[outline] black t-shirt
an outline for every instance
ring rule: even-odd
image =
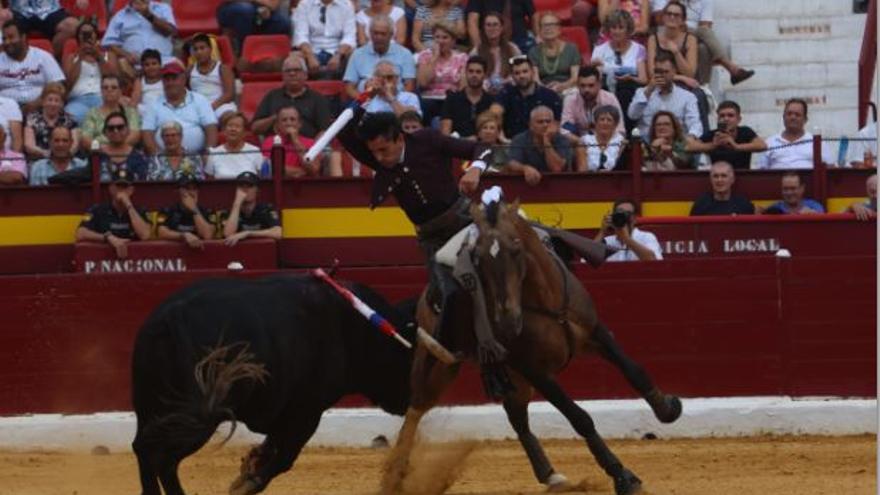
[[[514,39],[519,39],[525,36],[530,27],[526,21],[532,17],[535,13],[535,8],[532,0],[470,0],[467,5],[466,14],[473,12],[480,14],[479,24],[481,30],[483,23],[483,18],[486,13],[495,12],[504,15],[505,3],[511,1],[510,10],[512,29],[512,34]]]
[[[283,87],[270,90],[265,94],[254,115],[253,120],[257,120],[276,115],[281,108],[288,106],[294,106],[299,112],[301,125],[300,134],[306,137],[313,138],[320,132],[328,128],[332,121],[330,102],[325,96],[309,88],[299,96],[292,97],[286,93]]]
[[[731,195],[730,199],[726,201],[721,201],[715,200],[712,192],[707,192],[698,198],[691,207],[690,216],[722,215],[743,214],[754,214],[754,205],[747,199],[741,196],[735,195]]]
[[[127,239],[136,239],[127,210],[120,213],[109,203],[95,204],[89,208],[80,225],[100,234],[108,232],[117,237]],[[146,220],[148,218],[145,210],[135,207],[135,209],[142,219]]]
[[[196,233],[194,214],[179,203],[171,207],[161,210],[157,218],[157,225],[166,227],[174,231],[185,233]],[[198,206],[199,211],[209,224],[214,224],[216,219],[212,211],[201,206]]]
[[[736,151],[731,149],[723,148],[719,148],[714,151],[708,153],[712,163],[719,161],[725,161],[731,164],[734,169],[749,169],[751,160],[751,152]],[[735,138],[735,143],[740,144],[749,143],[758,136],[750,127],[742,126],[738,126]],[[705,132],[699,139],[704,143],[711,143],[717,130],[717,129]]]
[[[240,212],[237,232],[265,230],[280,225],[279,215],[271,204],[258,203],[249,215],[242,210]],[[222,217],[223,223],[228,219],[229,213],[224,211]]]
[[[489,109],[494,100],[492,96],[484,92],[476,104],[473,104],[466,94],[464,90],[448,93],[442,109],[441,119],[452,119],[452,131],[457,132],[461,138],[476,136],[475,120],[483,112]]]

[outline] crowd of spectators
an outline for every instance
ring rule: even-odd
[[[367,112],[395,112],[409,133],[432,126],[444,133],[493,145],[492,171],[522,174],[529,185],[539,183],[543,174],[558,172],[599,172],[630,167],[635,146],[647,171],[708,170],[713,190],[694,204],[694,213],[743,213],[755,210],[730,192],[736,169],[811,169],[814,161],[806,100],[792,98],[784,104],[781,133],[763,139],[747,126],[738,103],[725,100],[715,108],[717,127],[710,130],[708,101],[702,89],[717,64],[728,70],[732,84],[740,84],[755,73],[731,61],[713,31],[712,0],[626,0],[572,1],[576,15],[568,22],[587,32],[584,16],[598,16],[598,31],[590,31],[596,47],[584,54],[566,34],[560,14],[537,10],[534,0],[293,0],[289,5],[278,0],[223,0],[216,11],[217,31],[181,39],[172,3],[156,0],[120,0],[103,33],[92,19],[75,19],[55,0],[36,2],[12,0],[9,9],[1,9],[3,48],[0,59],[0,183],[44,185],[55,175],[85,167],[91,154],[97,154],[103,180],[112,181],[114,171],[124,170],[128,180],[232,179],[248,172],[262,178],[270,174],[269,151],[277,143],[284,147],[284,177],[342,176],[345,157],[337,148],[327,148],[316,163],[306,163],[303,154],[328,127],[343,102],[369,90]],[[239,62],[247,36],[280,34],[289,37],[289,54],[279,61],[280,74],[263,74],[279,85],[262,96],[252,113],[242,108],[242,83],[235,78],[240,65],[223,63],[216,33],[228,35]],[[839,164],[825,142],[820,159],[831,166],[874,167],[876,143],[853,141]],[[345,89],[335,100],[309,86],[311,80],[341,81]],[[775,209],[783,212],[813,210],[808,201],[794,202],[792,190]],[[34,35],[50,39],[51,52],[33,45]],[[75,0],[78,9],[100,0]],[[873,137],[876,127],[863,129],[863,136]]]

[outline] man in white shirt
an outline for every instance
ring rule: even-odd
[[[21,152],[23,144],[23,129],[22,124],[23,120],[21,110],[18,104],[10,98],[0,97],[0,125],[8,130],[5,143],[0,143],[3,148]]]
[[[293,16],[294,31],[293,46],[302,52],[306,60],[310,73],[334,79],[340,79],[348,57],[357,45],[356,34],[356,14],[349,0],[302,0],[294,11]]]
[[[145,148],[150,155],[154,155],[165,147],[156,131],[167,121],[177,121],[183,129],[182,146],[188,153],[201,153],[206,149],[216,145],[218,133],[218,121],[209,101],[203,95],[186,90],[186,72],[181,63],[175,60],[165,65],[162,70],[162,78],[164,95],[152,105],[144,119],[142,126],[143,139]]]
[[[4,41],[3,46],[3,52],[0,56],[0,96],[10,98],[20,105],[25,113],[35,110],[39,107],[39,98],[45,85],[50,82],[64,82],[65,76],[58,64],[51,54],[43,50],[29,46],[26,33],[21,32],[19,26],[11,20],[3,24],[2,31]]]
[[[674,84],[674,78],[676,74],[676,68],[674,60],[670,54],[665,52],[659,52],[655,58],[654,73],[648,85],[637,90],[627,111],[629,118],[638,122],[638,129],[643,140],[649,139],[651,123],[655,114],[659,111],[664,110],[673,113],[683,126],[687,134],[699,138],[703,133],[703,127],[700,117],[696,97],[688,91],[681,88]]]
[[[663,258],[659,242],[654,234],[639,229],[634,227],[637,214],[637,206],[634,201],[627,199],[619,199],[614,202],[612,212],[604,216],[602,225],[595,237],[596,242],[603,242],[609,247],[618,250],[605,260],[610,262],[629,261],[639,261],[662,260]]]
[[[805,100],[798,98],[792,98],[786,102],[783,115],[784,129],[781,133],[772,136],[766,140],[768,150],[759,156],[754,169],[810,169],[814,168],[813,145],[813,135],[805,130],[805,126],[808,119],[808,105]],[[833,156],[827,144],[823,141],[821,149],[821,159],[825,164],[834,164]]]
[[[854,168],[872,168],[876,167],[876,160],[878,152],[877,129],[877,122],[872,122],[860,130],[857,136],[857,140],[849,140],[846,163]]]

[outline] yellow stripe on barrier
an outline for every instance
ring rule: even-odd
[[[836,198],[828,198],[827,203],[827,213],[840,213],[845,211],[851,204],[858,202],[864,202],[867,197],[840,197]]]
[[[75,239],[75,230],[83,218],[83,215],[48,215],[44,216],[22,216],[0,217],[0,246],[47,245],[72,244]]]

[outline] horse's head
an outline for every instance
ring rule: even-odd
[[[474,249],[474,261],[483,286],[488,313],[494,327],[504,337],[516,337],[522,329],[522,309],[521,304],[522,286],[526,273],[526,256],[515,223],[519,208],[519,201],[509,204],[498,202],[490,202],[487,206],[471,205],[471,214],[480,233]]]

